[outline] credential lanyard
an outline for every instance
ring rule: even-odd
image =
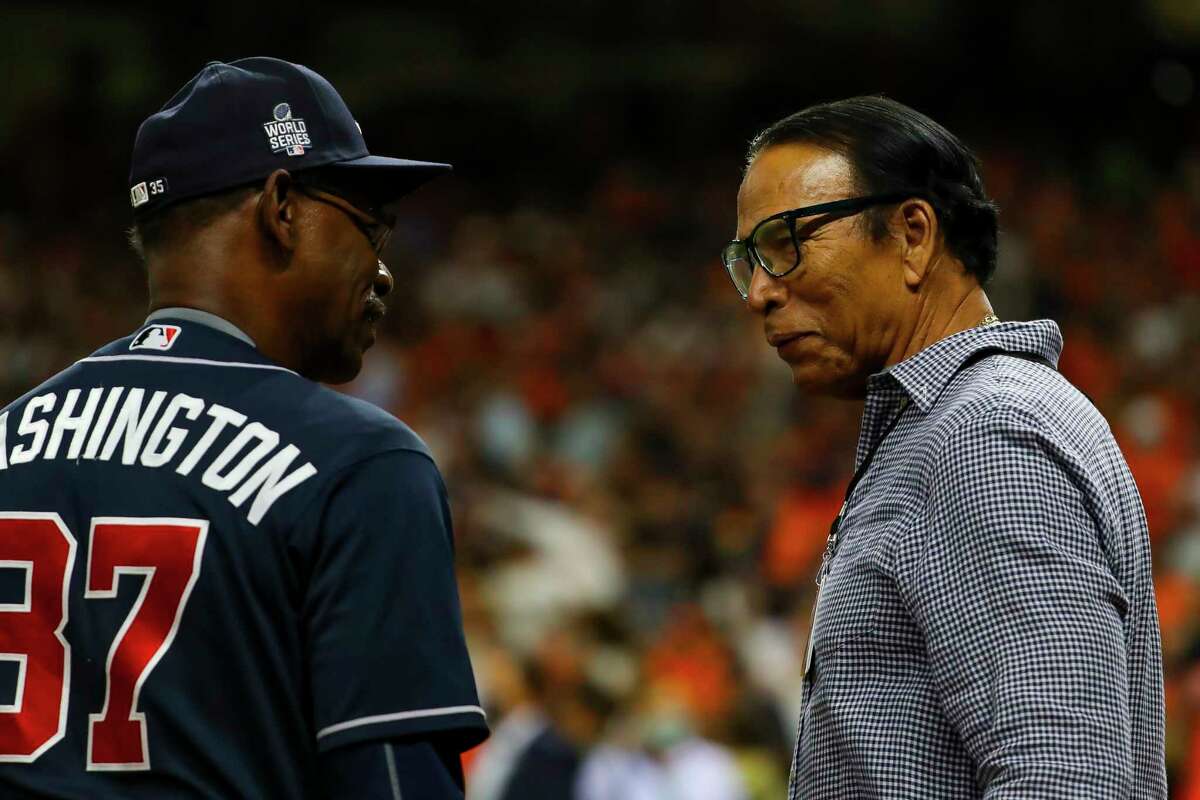
[[[817,596],[814,600],[802,676],[807,681],[813,650],[816,615],[823,591],[823,582],[838,544],[838,532],[847,510],[850,499],[856,487],[866,473],[877,451],[896,426],[910,404],[908,397],[901,397],[900,408],[888,424],[879,438],[871,447],[856,470],[847,488],[842,505],[830,528],[816,579],[818,590]]]

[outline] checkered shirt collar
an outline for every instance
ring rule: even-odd
[[[1053,320],[1037,320],[1028,322],[1006,322],[965,330],[938,341],[911,357],[870,377],[868,381],[868,397],[880,393],[889,394],[898,386],[923,412],[927,412],[960,366],[975,353],[987,349],[999,349],[1010,352],[1026,353],[1042,357],[1056,365],[1063,346],[1062,333]]]

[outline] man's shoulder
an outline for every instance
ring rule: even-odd
[[[298,406],[295,410],[306,434],[327,441],[339,449],[345,449],[342,445],[353,445],[347,452],[347,458],[365,458],[375,454],[397,450],[407,450],[430,456],[428,447],[418,434],[404,422],[389,412],[367,401],[342,393],[321,385],[305,381],[308,385],[305,395],[297,398]]]
[[[130,346],[140,334],[135,334],[113,341],[76,365],[119,365],[134,370],[140,357],[167,368],[155,371],[158,384],[169,389],[175,384],[180,391],[196,392],[211,401],[223,403],[252,419],[257,419],[307,451],[331,453],[347,460],[363,459],[377,452],[403,449],[428,454],[428,448],[412,429],[391,414],[370,403],[342,393],[300,375],[265,358],[254,348],[202,326],[190,325],[185,332],[202,345],[194,351],[174,348],[169,353],[130,352]]]
[[[244,405],[239,410],[251,417],[257,417],[287,440],[293,442],[314,461],[325,475],[332,477],[348,467],[381,454],[397,451],[410,451],[433,460],[426,444],[412,428],[389,412],[369,402],[295,375],[288,375],[279,383],[266,383],[241,398]]]
[[[48,378],[5,405],[0,407],[0,414],[11,412],[26,405],[30,399],[38,396],[71,388],[73,379],[79,368],[79,364],[74,364]]]
[[[1044,439],[1067,451],[1081,456],[1094,449],[1099,442],[1113,438],[1108,423],[1089,398],[1051,365],[998,352],[982,359],[961,373],[947,388],[945,395],[931,412],[932,423],[946,435],[935,439],[942,440],[955,434],[974,437],[1007,436],[1022,432]]]
[[[176,405],[200,404],[202,408],[191,414],[174,413],[174,423],[198,437],[207,424],[203,415],[219,416],[233,422],[227,431],[252,425],[282,446],[293,445],[306,460],[311,460],[321,475],[332,477],[351,465],[386,452],[409,451],[433,460],[426,443],[404,422],[369,402],[339,392],[264,360],[239,362],[223,358],[217,360],[185,355],[129,353],[128,337],[109,344],[54,376],[0,410],[9,414],[10,442],[24,416],[55,418],[68,402],[67,393],[76,391],[74,414],[86,404],[93,405],[90,394],[100,392],[94,403],[96,417],[118,417],[117,409],[110,414],[101,410],[111,399],[114,410],[136,400],[136,415],[157,418]],[[42,396],[38,405],[29,401]]]

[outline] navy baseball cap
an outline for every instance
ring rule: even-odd
[[[142,123],[135,138],[130,171],[130,196],[135,215],[140,217],[187,199],[254,182],[282,167],[294,173],[319,167],[325,183],[357,189],[379,205],[394,200],[452,168],[447,164],[370,155],[361,131],[342,98],[326,79],[304,66],[269,57],[253,57],[227,63],[210,62],[157,112]]]

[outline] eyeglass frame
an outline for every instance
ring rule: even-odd
[[[731,248],[738,246],[744,252],[752,268],[760,267],[774,277],[781,278],[793,272],[801,263],[800,244],[809,237],[798,238],[796,230],[796,220],[805,217],[841,212],[840,216],[850,216],[873,206],[899,202],[908,198],[921,196],[913,192],[893,192],[844,199],[791,209],[771,215],[759,221],[745,238],[731,240],[721,250],[721,262],[743,301],[748,299],[749,291],[743,292],[733,275],[731,261],[740,260],[726,258]],[[796,257],[795,262],[788,268],[778,272],[767,265],[753,243],[756,234],[765,225],[781,218],[787,223]]]
[[[383,253],[393,233],[396,222],[395,217],[382,211],[367,211],[339,194],[306,181],[297,180],[293,183],[302,193],[317,201],[330,205],[344,212],[367,238],[378,258],[382,258]]]

